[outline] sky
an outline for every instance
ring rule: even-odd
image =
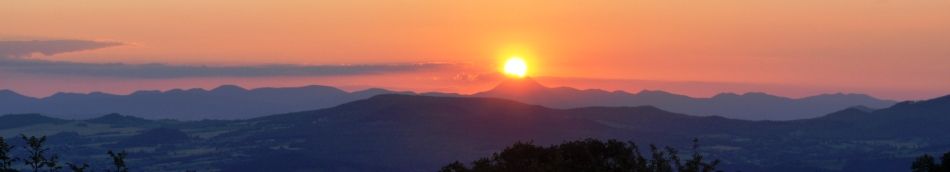
[[[87,0],[83,1],[32,0],[28,1],[0,1],[0,89],[10,89],[30,96],[43,97],[58,92],[85,92],[100,91],[120,94],[142,89],[211,88],[223,84],[235,84],[247,87],[279,87],[317,84],[335,86],[350,90],[378,87],[399,90],[471,93],[487,89],[504,78],[498,74],[501,65],[509,56],[519,56],[528,61],[530,76],[547,85],[637,92],[642,89],[663,90],[699,97],[708,97],[720,92],[766,92],[783,96],[798,97],[824,93],[863,93],[878,97],[899,100],[926,99],[950,94],[950,12],[950,1],[932,0],[897,1],[893,0],[813,0],[779,1],[743,0],[702,1],[671,0],[587,1],[496,1],[352,0],[348,1],[302,0],[139,0]]]

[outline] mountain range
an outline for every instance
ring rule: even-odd
[[[209,90],[197,88],[188,90],[176,89],[165,91],[139,91],[126,95],[119,95],[97,92],[87,94],[73,93],[59,93],[43,98],[34,98],[21,95],[9,90],[0,90],[0,114],[31,113],[40,113],[67,119],[82,119],[95,117],[111,113],[121,113],[151,119],[167,119],[190,120],[213,119],[244,119],[273,114],[325,108],[356,100],[368,98],[375,95],[397,93],[392,91],[377,89],[371,89],[354,92],[347,92],[336,88],[324,86],[311,86],[287,88],[261,88],[249,90],[233,85],[225,85]]]
[[[637,93],[630,93],[622,91],[607,91],[596,89],[581,90],[568,87],[559,87],[553,88],[542,85],[530,78],[523,79],[512,79],[506,80],[491,90],[474,94],[473,96],[503,98],[527,103],[559,108],[574,108],[600,106],[653,106],[673,112],[702,116],[721,116],[735,119],[758,120],[788,120],[814,118],[836,111],[852,107],[862,107],[874,109],[884,108],[893,105],[895,101],[878,99],[864,94],[825,94],[795,99],[771,95],[759,92],[754,92],[742,94],[728,93],[722,93],[709,98],[697,98],[660,91],[645,90]]]
[[[950,96],[925,101],[902,102],[885,109],[849,108],[817,118],[787,121],[754,121],[730,119],[716,116],[693,116],[665,111],[651,106],[625,107],[592,107],[565,109],[555,109],[497,98],[445,97],[387,94],[347,103],[330,108],[267,116],[241,120],[207,120],[197,121],[151,120],[115,114],[84,120],[62,120],[35,114],[0,116],[0,123],[14,120],[16,125],[0,124],[0,136],[9,137],[21,133],[29,135],[49,135],[54,152],[59,152],[64,161],[108,160],[101,153],[108,149],[130,150],[130,165],[139,171],[181,171],[185,170],[220,171],[431,171],[456,160],[464,162],[489,155],[517,141],[530,141],[543,145],[584,138],[616,139],[633,141],[641,145],[654,143],[688,150],[690,140],[698,137],[702,146],[700,150],[710,157],[723,160],[722,170],[730,171],[906,171],[913,157],[926,153],[942,152],[950,149],[950,124]]]
[[[126,95],[118,95],[96,92],[87,94],[71,93],[59,93],[43,98],[26,97],[9,90],[0,90],[0,114],[31,113],[40,113],[67,119],[84,119],[110,113],[121,113],[151,119],[199,120],[204,119],[244,119],[273,114],[302,111],[329,107],[382,94],[409,94],[443,96],[462,96],[504,98],[548,107],[564,109],[597,106],[641,106],[648,105],[674,112],[702,116],[720,116],[737,119],[758,120],[788,120],[812,118],[850,107],[860,106],[875,109],[887,107],[897,102],[875,98],[861,94],[827,94],[795,99],[759,93],[747,93],[743,94],[723,93],[710,98],[697,98],[660,91],[642,91],[638,93],[629,93],[621,91],[583,90],[566,87],[553,88],[544,86],[530,78],[522,79],[507,79],[491,90],[468,95],[448,93],[426,93],[398,92],[381,89],[371,89],[353,92],[348,92],[328,86],[314,86],[283,88],[270,88],[246,89],[232,85],[224,85],[210,90],[200,89],[175,89],[167,91],[139,91]]]

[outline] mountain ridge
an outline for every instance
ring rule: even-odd
[[[674,112],[703,116],[723,116],[737,119],[760,120],[788,120],[814,118],[829,113],[855,106],[865,106],[873,108],[884,108],[890,106],[897,102],[886,100],[881,100],[864,94],[846,94],[842,93],[824,94],[800,98],[790,98],[772,95],[760,92],[749,92],[741,94],[731,93],[721,93],[709,98],[697,98],[661,91],[645,90],[635,93],[594,89],[581,90],[568,87],[546,87],[531,78],[523,79],[507,79],[496,87],[490,90],[473,94],[478,97],[495,97],[506,98],[523,102],[558,108],[572,108],[592,106],[629,106],[650,105]]]
[[[243,120],[167,122],[110,114],[91,120],[52,120],[39,115],[19,116],[38,119],[51,135],[50,140],[70,139],[70,143],[85,152],[101,153],[105,149],[155,148],[163,151],[137,151],[132,153],[144,159],[134,159],[141,171],[203,169],[220,169],[224,171],[259,171],[269,169],[279,171],[422,171],[435,169],[454,160],[467,161],[486,156],[518,141],[530,141],[543,145],[584,138],[629,140],[642,144],[668,145],[688,150],[688,142],[695,137],[702,141],[702,151],[723,160],[722,169],[729,171],[895,171],[906,169],[913,157],[922,153],[950,149],[950,137],[941,133],[950,129],[945,123],[950,121],[950,104],[945,97],[871,111],[860,108],[850,108],[819,118],[789,121],[754,121],[731,119],[714,116],[695,116],[670,112],[651,106],[625,107],[588,107],[568,109],[557,109],[500,98],[427,96],[398,94],[384,94],[323,109],[271,115]],[[173,136],[181,142],[158,143],[145,138],[154,138],[156,134]],[[103,131],[72,132],[80,124],[87,127],[96,127]],[[27,130],[29,125],[7,130],[0,129],[0,134]],[[281,165],[287,157],[294,157],[294,165]],[[178,160],[173,169],[165,163],[169,158]],[[140,121],[135,125],[123,125],[125,120]],[[181,154],[195,149],[212,151]],[[917,116],[906,120],[893,120],[908,116]],[[118,147],[89,148],[98,145]],[[62,157],[84,157],[78,155]]]
[[[16,105],[2,108],[0,114],[40,113],[67,119],[79,119],[92,118],[102,114],[118,113],[151,119],[169,119],[190,120],[213,119],[241,119],[273,114],[326,108],[354,100],[363,99],[373,95],[385,93],[399,93],[386,90],[376,89],[348,92],[332,87],[315,85],[296,87],[273,88],[269,87],[252,89],[247,89],[234,85],[224,85],[208,90],[199,88],[185,89],[172,89],[164,91],[154,90],[142,90],[123,95],[119,95],[99,92],[85,93],[59,93],[43,98],[16,99],[8,100],[0,97],[0,103]],[[0,96],[5,95],[0,91]]]
[[[42,113],[70,119],[88,118],[103,114],[119,113],[152,119],[176,119],[189,120],[212,119],[244,119],[273,114],[302,111],[325,108],[381,94],[404,94],[458,97],[487,97],[502,98],[559,109],[566,109],[593,106],[636,106],[649,105],[673,112],[704,116],[721,116],[729,118],[755,120],[788,120],[814,118],[829,113],[855,106],[865,106],[875,109],[887,107],[896,102],[885,100],[880,100],[863,94],[825,94],[795,99],[771,95],[759,92],[750,92],[741,94],[731,93],[723,93],[707,98],[696,98],[658,90],[644,90],[634,93],[596,89],[579,89],[568,87],[547,87],[529,77],[524,79],[507,79],[493,89],[468,95],[449,93],[430,92],[426,93],[400,92],[376,88],[350,92],[333,87],[316,85],[276,88],[271,87],[247,89],[234,85],[223,85],[210,89],[194,88],[190,89],[150,90],[142,90],[123,95],[96,92],[90,93],[57,93],[49,97],[35,98],[20,95],[10,90],[0,91],[0,103],[12,105],[8,108],[1,108],[0,114],[29,113]]]

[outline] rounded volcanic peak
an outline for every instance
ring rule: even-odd
[[[5,100],[20,100],[35,99],[35,98],[22,95],[14,91],[3,89],[5,90],[0,90],[0,101]]]
[[[390,117],[394,118],[401,115],[409,119],[416,119],[422,116],[436,117],[443,116],[503,116],[506,114],[533,114],[533,112],[544,111],[550,109],[539,106],[526,104],[506,99],[492,98],[468,97],[446,97],[430,96],[395,94],[383,94],[374,96],[370,98],[348,103],[322,111],[326,114],[337,115],[342,118],[359,118],[371,116],[377,117],[382,116]]]
[[[479,120],[498,121],[506,119],[530,119],[542,114],[553,115],[550,109],[535,105],[526,104],[504,99],[494,98],[468,97],[445,97],[397,94],[383,94],[325,109],[270,116],[254,119],[266,123],[286,123],[305,124],[318,123],[333,124],[351,122],[363,123],[368,122],[377,122],[407,124],[412,124],[436,121],[454,121]]]
[[[0,97],[24,97],[24,96],[11,90],[6,89],[2,89],[1,91],[0,89]]]
[[[60,123],[69,121],[67,120],[54,118],[38,114],[9,114],[0,116],[0,129],[6,129],[32,125],[48,123]]]
[[[523,94],[535,92],[540,92],[545,91],[549,88],[541,84],[532,78],[530,77],[526,77],[522,78],[505,78],[502,82],[492,89],[488,91],[475,94],[478,95],[485,94],[492,95],[496,95],[500,94],[504,95],[519,94]]]
[[[837,111],[821,117],[820,117],[814,119],[825,120],[845,121],[852,120],[858,120],[872,114],[873,111],[874,110],[864,106],[854,106],[856,107],[851,107],[843,110]]]
[[[149,120],[142,118],[131,116],[123,115],[116,113],[111,113],[113,114],[109,114],[96,118],[86,120],[84,121],[92,123],[115,124],[138,124],[151,122]]]
[[[160,95],[164,92],[157,90],[139,90],[141,91],[136,91],[130,94],[132,96],[139,96],[156,95]]]
[[[210,92],[220,94],[230,94],[246,92],[248,90],[244,88],[236,85],[222,85],[210,90]]]
[[[887,109],[882,109],[882,111],[892,111],[910,113],[946,113],[950,114],[950,95],[940,97],[928,100],[920,101],[906,101],[898,103]]]

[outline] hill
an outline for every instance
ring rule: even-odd
[[[346,92],[333,87],[319,86],[294,87],[290,88],[263,88],[248,90],[234,85],[224,85],[211,90],[198,89],[159,91],[138,91],[128,95],[116,95],[104,93],[91,93],[87,94],[69,93],[58,93],[49,97],[38,99],[25,97],[8,90],[0,91],[0,103],[4,104],[0,110],[0,114],[25,113],[40,113],[67,119],[85,119],[104,114],[117,113],[152,119],[168,119],[189,120],[212,119],[243,119],[273,114],[325,108],[360,99],[364,99],[374,95],[389,93],[395,93],[387,90],[376,89],[354,92]]]
[[[826,94],[795,99],[754,92],[742,94],[724,93],[708,98],[697,98],[660,91],[645,90],[637,93],[629,93],[621,91],[610,92],[596,89],[582,90],[566,87],[546,87],[530,78],[523,79],[507,79],[496,87],[490,90],[474,94],[477,97],[489,97],[504,98],[528,103],[558,108],[574,108],[596,106],[642,106],[649,105],[673,112],[704,116],[710,116],[714,115],[737,119],[756,120],[788,120],[814,118],[840,110],[855,106],[863,106],[876,109],[885,108],[897,102],[886,100],[882,100],[862,94]]]
[[[209,120],[186,122],[153,121],[147,125],[121,125],[69,120],[52,126],[48,124],[25,126],[0,130],[0,134],[40,127],[48,133],[76,133],[54,135],[50,140],[70,139],[70,150],[61,157],[82,157],[88,153],[101,154],[102,150],[119,148],[133,150],[133,166],[142,171],[179,171],[193,169],[236,171],[430,171],[455,160],[466,161],[489,155],[517,141],[532,141],[539,145],[557,144],[563,141],[587,138],[630,140],[642,144],[674,145],[687,150],[691,138],[699,138],[704,152],[710,152],[710,158],[723,159],[722,170],[734,171],[904,171],[912,158],[923,153],[943,152],[950,149],[950,139],[939,133],[950,130],[944,121],[950,121],[950,96],[926,101],[900,103],[894,107],[871,111],[859,108],[849,109],[818,118],[792,121],[749,121],[715,117],[692,116],[669,112],[650,106],[628,107],[595,107],[568,109],[554,109],[497,98],[441,97],[406,95],[380,95],[325,109],[275,115],[244,120],[219,121]],[[151,135],[174,136],[180,143],[144,144]],[[110,116],[102,119],[126,119],[119,116]],[[116,145],[108,143],[138,143]]]
[[[737,119],[758,120],[788,120],[812,118],[851,107],[860,106],[876,109],[884,108],[894,104],[894,101],[882,100],[859,94],[827,94],[795,99],[770,95],[763,93],[752,93],[740,94],[725,93],[709,98],[696,98],[660,91],[643,91],[636,93],[629,93],[621,91],[582,90],[566,87],[549,88],[528,78],[506,80],[493,89],[471,95],[432,92],[428,93],[397,92],[376,88],[353,92],[348,92],[328,86],[309,86],[303,87],[246,89],[231,85],[224,85],[211,90],[198,89],[159,91],[138,91],[128,95],[118,95],[103,93],[80,94],[76,93],[59,93],[49,97],[41,98],[26,97],[9,90],[0,90],[0,114],[41,113],[56,117],[70,119],[85,119],[104,114],[117,113],[150,119],[200,120],[205,119],[246,119],[273,114],[293,112],[332,107],[344,103],[382,94],[406,94],[451,97],[481,97],[502,98],[549,107],[563,109],[597,106],[653,106],[674,112],[704,116],[720,116]]]

